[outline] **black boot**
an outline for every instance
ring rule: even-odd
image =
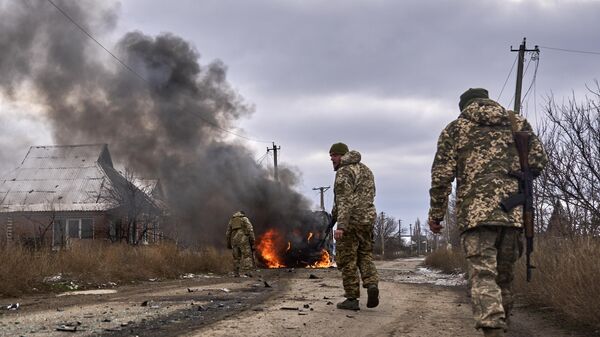
[[[367,301],[367,308],[373,308],[378,306],[379,302],[379,293],[378,286],[374,284],[372,284],[367,287],[368,300]]]
[[[346,300],[337,304],[337,309],[352,310],[356,311],[360,310],[359,306],[359,302],[357,299],[353,298],[347,298]]]
[[[505,335],[504,330],[501,328],[482,328],[485,337],[504,337]]]

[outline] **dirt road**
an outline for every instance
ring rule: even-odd
[[[176,281],[152,282],[119,288],[113,293],[68,295],[62,296],[50,295],[4,300],[8,303],[20,303],[19,310],[0,310],[0,336],[261,336],[482,336],[473,327],[471,312],[462,277],[442,275],[420,267],[420,259],[402,259],[377,263],[381,278],[381,304],[376,308],[367,310],[365,293],[361,299],[361,311],[355,312],[337,310],[334,304],[342,300],[341,274],[335,269],[294,269],[260,270],[249,278],[237,278],[202,275]],[[597,336],[593,333],[567,331],[559,328],[541,315],[518,308],[513,316],[510,336]]]

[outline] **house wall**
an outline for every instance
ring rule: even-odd
[[[34,247],[41,245],[59,245],[66,242],[59,237],[61,233],[66,237],[70,237],[72,241],[99,240],[109,240],[111,218],[106,213],[100,212],[16,212],[14,213],[0,213],[0,245],[5,245],[9,243],[18,243]],[[65,232],[70,228],[70,233]]]
[[[92,240],[119,241],[132,241],[133,233],[129,230],[127,218],[104,212],[18,212],[14,213],[0,213],[0,247],[13,242],[32,247],[47,246],[59,247]],[[159,217],[139,217],[136,234],[137,242],[141,244],[156,243],[163,240],[162,225]]]

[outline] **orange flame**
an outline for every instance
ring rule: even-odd
[[[311,232],[309,232],[307,240],[307,242],[311,242],[310,241],[313,236],[313,233]]]
[[[327,268],[331,266],[330,256],[327,250],[323,249],[322,254],[320,260],[309,266],[306,268]]]
[[[280,268],[285,266],[281,261],[276,249],[275,243],[279,237],[279,235],[275,229],[269,229],[261,238],[261,239],[257,246],[257,250],[260,255],[265,262],[268,268]]]

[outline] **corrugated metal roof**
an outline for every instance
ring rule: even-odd
[[[108,188],[114,184],[116,172],[113,167],[106,143],[93,145],[59,146],[35,146],[31,147],[20,167],[10,172],[0,180],[0,212],[33,211],[74,211],[107,210],[117,206],[114,201],[110,201],[107,195]]]
[[[92,166],[96,163],[107,165],[113,167],[108,149],[107,144],[93,144],[89,145],[75,145],[53,146],[31,146],[21,165],[22,168],[77,168],[81,167]]]

